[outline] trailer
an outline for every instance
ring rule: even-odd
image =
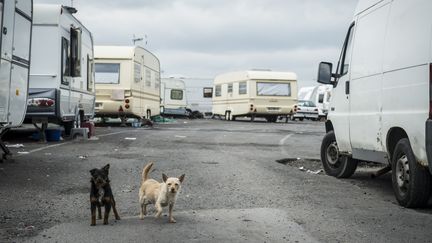
[[[1,137],[11,128],[19,126],[23,123],[26,110],[28,90],[28,84],[30,64],[32,31],[33,9],[33,4],[32,0],[0,0],[0,25],[1,29],[0,54],[1,59],[0,72],[0,146],[3,152],[0,161],[6,158],[11,153],[1,140]]]
[[[93,118],[95,97],[93,57],[93,40],[91,32],[72,14],[78,12],[75,8],[58,5],[40,4],[35,4],[34,9],[33,39],[32,48],[32,61],[29,86],[30,86],[26,118],[26,122],[35,124],[42,123],[42,130],[47,127],[48,122],[64,125],[66,135],[70,134],[72,128],[80,127],[81,122]]]
[[[149,119],[160,114],[160,87],[161,83],[160,74],[160,62],[156,56],[144,48],[137,46],[95,46],[95,71],[96,93],[96,116],[103,118],[120,118],[124,125],[127,118]]]
[[[162,78],[160,93],[161,97],[161,114],[165,116],[188,116],[189,114],[187,107],[186,87],[184,81],[180,79],[168,78]]]
[[[214,81],[213,100],[213,115],[223,117],[227,120],[234,120],[238,117],[250,117],[252,122],[255,117],[263,117],[269,122],[276,122],[279,116],[291,116],[295,111],[295,106],[297,102],[297,74],[290,72],[256,71],[241,71],[223,74],[216,77]]]

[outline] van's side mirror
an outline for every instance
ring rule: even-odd
[[[318,83],[327,84],[332,84],[332,80],[331,80],[333,76],[332,72],[332,68],[333,64],[328,62],[321,62],[319,65],[318,76],[317,81]]]

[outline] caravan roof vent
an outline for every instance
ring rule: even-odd
[[[64,6],[62,7],[66,9],[65,10],[72,14],[73,14],[77,13],[77,9],[73,7],[68,6]]]

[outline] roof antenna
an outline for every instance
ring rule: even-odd
[[[143,41],[143,38],[141,37],[139,37],[137,38],[134,33],[133,35],[133,39],[132,39],[134,47],[136,44],[136,42],[141,41]]]

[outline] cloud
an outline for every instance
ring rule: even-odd
[[[316,76],[317,63],[322,60],[336,61],[345,33],[351,21],[357,0],[328,0],[324,1],[306,0],[177,0],[170,1],[150,0],[95,0],[89,1],[75,0],[74,4],[78,10],[77,17],[93,32],[95,44],[112,45],[131,45],[133,33],[141,38],[147,36],[146,48],[158,55],[166,75],[173,73],[182,73],[188,76],[201,76],[212,77],[224,71],[254,68],[267,68],[296,71],[301,80],[310,81]],[[59,3],[70,5],[70,1],[35,0],[35,2]]]

